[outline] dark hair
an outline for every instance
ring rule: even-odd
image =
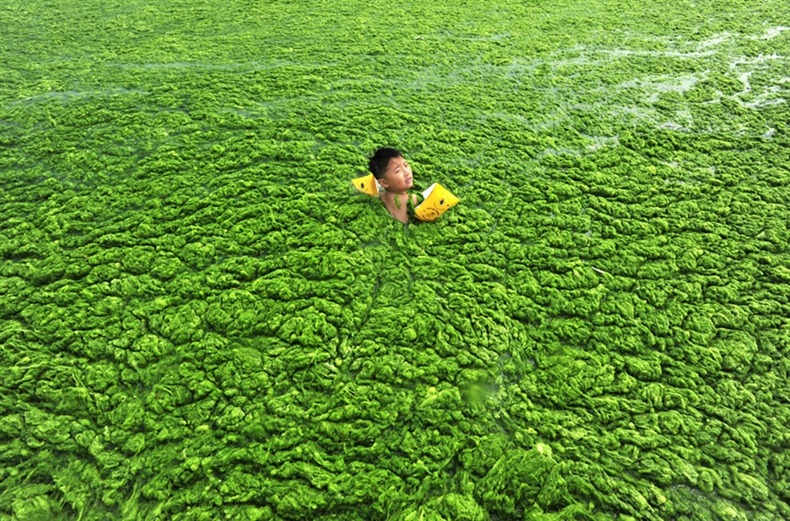
[[[381,147],[376,150],[369,161],[369,169],[376,179],[381,179],[385,173],[390,160],[397,157],[402,157],[402,154],[397,149],[386,147]]]

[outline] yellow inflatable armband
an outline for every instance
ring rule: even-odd
[[[368,195],[375,197],[379,195],[379,191],[377,182],[374,175],[372,173],[366,176],[357,178],[352,180],[352,183],[357,190]]]
[[[422,221],[434,221],[439,218],[442,214],[459,202],[458,198],[438,183],[435,183],[423,192],[424,201],[415,207],[415,216]]]

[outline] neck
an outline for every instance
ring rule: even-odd
[[[406,191],[398,192],[388,189],[385,189],[387,192],[391,194],[404,195],[407,193]]]

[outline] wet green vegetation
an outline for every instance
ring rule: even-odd
[[[790,253],[789,30],[785,2],[708,1],[628,2],[613,0],[437,2],[325,1],[11,1],[0,12],[0,420],[0,520],[182,519],[446,520],[563,519],[781,520],[790,518]],[[419,189],[439,181],[462,200],[436,223],[400,227],[377,202],[355,192],[349,180],[364,173],[366,157],[377,145],[397,145],[411,161]]]

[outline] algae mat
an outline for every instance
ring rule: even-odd
[[[387,2],[371,1],[9,1],[0,12],[0,344],[0,520],[195,519],[503,520],[508,519],[790,519],[790,425],[789,80],[790,31],[785,2],[580,0]],[[400,227],[379,204],[354,192],[349,180],[363,173],[367,155],[380,144],[400,147],[412,163],[419,188],[439,181],[463,200],[436,223]]]

